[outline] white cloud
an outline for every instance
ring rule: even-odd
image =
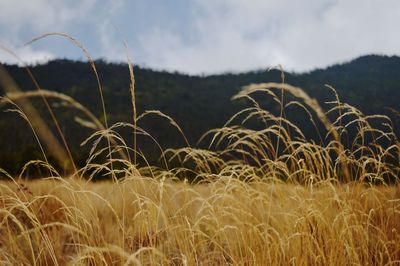
[[[85,19],[87,14],[94,6],[96,0],[69,1],[57,0],[41,0],[27,1],[17,0],[13,1],[9,0],[0,0],[0,30],[1,38],[0,43],[17,54],[25,61],[30,63],[37,62],[42,62],[55,57],[48,50],[40,49],[42,50],[21,46],[26,42],[44,33],[59,31],[65,31],[67,27],[74,23]],[[1,52],[0,55],[0,61],[15,62],[10,56]]]
[[[158,27],[139,37],[149,65],[163,68],[174,69],[192,73],[207,72],[218,72],[230,70],[241,71],[278,64],[282,64],[285,69],[300,71],[309,70],[316,67],[321,67],[358,56],[367,53],[399,53],[400,38],[396,33],[400,20],[400,1],[376,1],[372,0],[360,1],[336,1],[326,0],[294,1],[234,0],[230,1],[218,0],[196,0],[198,9],[191,25],[193,32],[198,42],[188,44],[179,32],[172,32]]]
[[[292,23],[287,27],[287,31],[281,42],[285,44],[284,49],[290,57],[294,59],[293,64],[289,67],[301,70],[332,64],[339,61],[343,61],[359,55],[371,53],[380,53],[395,54],[400,52],[400,37],[393,33],[397,31],[397,26],[400,21],[400,1],[371,1],[338,1],[328,9],[317,21],[311,20],[301,23]]]
[[[42,63],[52,59],[57,58],[52,53],[45,50],[38,50],[29,46],[15,47],[9,44],[4,46],[7,49],[3,49],[0,45],[0,62],[6,62],[10,64],[16,64],[20,65],[29,64]],[[13,53],[9,53],[10,50]]]
[[[122,36],[119,28],[115,25],[113,20],[113,16],[117,15],[118,17],[118,13],[125,5],[124,0],[115,0],[110,2],[106,9],[106,15],[103,14],[102,20],[96,22],[96,31],[99,39],[100,49],[103,56],[110,60],[119,61],[126,61],[126,55],[123,44],[125,40],[126,36]]]
[[[96,0],[71,1],[55,0],[41,0],[27,1],[17,0],[13,1],[7,0],[0,0],[0,22],[3,27],[9,27],[15,31],[20,29],[23,27],[31,27],[36,30],[45,30],[54,29],[54,27],[62,28],[75,19],[80,19],[95,5]]]

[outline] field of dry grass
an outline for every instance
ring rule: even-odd
[[[0,168],[0,257],[0,265],[400,265],[400,190],[398,179],[400,172],[400,142],[389,117],[382,115],[365,115],[358,109],[341,101],[334,89],[329,87],[334,99],[326,105],[331,106],[326,112],[318,102],[299,88],[286,84],[282,73],[282,83],[251,84],[232,98],[247,101],[251,106],[236,114],[220,128],[207,132],[201,141],[209,141],[207,149],[193,147],[188,143],[182,130],[172,117],[154,110],[136,114],[133,68],[130,63],[132,103],[134,114],[132,123],[107,124],[101,86],[93,60],[87,56],[97,78],[103,107],[104,124],[83,106],[67,95],[42,90],[22,92],[15,89],[0,98],[0,104],[11,104],[25,120],[32,121],[24,108],[22,99],[41,96],[50,109],[47,99],[62,101],[64,105],[80,110],[87,120],[78,121],[81,125],[92,128],[95,132],[84,142],[91,145],[92,149],[84,167],[78,170],[68,150],[63,151],[69,158],[70,178],[61,174],[49,164],[45,151],[52,153],[50,144],[44,145],[46,133],[37,134],[35,123],[29,123],[43,152],[43,159],[29,162],[18,177],[12,177]],[[187,147],[159,151],[165,168],[137,164],[147,159],[136,146],[136,135],[152,136],[140,127],[141,119],[150,113],[167,120],[187,142]],[[285,109],[296,106],[320,135],[319,141],[307,138],[300,127],[285,118]],[[261,108],[253,93],[263,93],[273,99],[280,107],[280,114],[274,114]],[[23,179],[26,168],[41,166],[47,178],[33,181]],[[121,127],[132,129],[134,147],[128,147],[118,131]],[[247,128],[247,122],[253,119],[263,124],[263,129]],[[92,178],[100,174],[110,177],[108,181],[92,182]],[[66,37],[87,53],[81,44],[69,36],[57,34]],[[49,108],[56,125],[56,118]]]
[[[208,265],[397,265],[400,261],[400,187],[379,187],[359,184],[333,185],[327,181],[314,187],[259,180],[244,182],[229,176],[220,176],[215,182],[200,184],[189,184],[139,177],[133,177],[118,183],[108,181],[95,183],[66,179],[61,180],[55,179],[18,183],[2,182],[0,186],[1,199],[0,203],[1,209],[0,260],[2,265]]]

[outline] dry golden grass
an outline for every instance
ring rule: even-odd
[[[200,141],[210,140],[208,149],[201,149],[189,144],[182,129],[171,117],[154,109],[137,115],[133,69],[129,59],[131,101],[134,112],[132,124],[124,123],[108,125],[99,76],[94,62],[82,44],[66,34],[54,33],[38,37],[34,42],[50,35],[60,36],[69,40],[81,49],[87,57],[96,77],[103,109],[104,125],[86,108],[67,95],[44,90],[10,93],[0,98],[0,104],[15,104],[21,99],[39,97],[60,100],[67,106],[81,111],[85,118],[76,118],[77,123],[95,130],[83,144],[90,144],[92,148],[85,166],[74,171],[70,177],[64,177],[46,161],[35,160],[28,163],[16,179],[0,168],[0,176],[5,178],[0,183],[0,265],[400,265],[400,187],[398,181],[400,173],[400,143],[389,118],[382,115],[365,115],[357,108],[341,102],[335,90],[330,87],[335,100],[329,103],[331,108],[325,112],[320,104],[301,89],[285,83],[285,77],[282,71],[282,83],[251,84],[232,98],[248,100],[251,106],[233,115],[223,127],[207,131]],[[147,115],[156,115],[168,121],[186,141],[186,147],[163,150],[151,135],[139,126]],[[138,164],[138,160],[146,162],[146,157],[137,147],[137,135],[143,135],[153,140],[159,149],[164,168]],[[319,142],[307,138],[300,127],[284,117],[289,107],[301,110],[319,135]],[[264,110],[253,96],[254,92],[262,92],[271,97],[280,106],[279,116]],[[50,177],[34,181],[23,180],[24,171],[34,165],[47,169]],[[133,147],[129,147],[118,132],[120,128],[130,128],[133,133]],[[255,119],[263,124],[263,129],[255,130],[246,126],[247,121]],[[110,181],[92,182],[92,178],[99,173],[109,176]],[[325,136],[316,124],[322,124],[326,128]],[[373,127],[373,120],[382,123],[379,128]],[[172,168],[168,163],[172,160],[180,166]],[[18,113],[29,121],[23,110],[19,108]],[[285,94],[291,95],[292,100],[285,102]],[[195,182],[187,182],[188,177],[194,178]]]
[[[334,185],[326,181],[315,187],[261,181],[244,182],[229,176],[221,176],[212,183],[198,185],[145,178],[136,176],[117,183],[111,182],[88,183],[71,179],[55,179],[26,182],[3,182],[0,187],[1,199],[1,209],[0,260],[3,265],[114,265],[256,265],[351,265],[397,265],[400,261],[400,188],[365,186],[358,184]]]
[[[244,182],[229,176],[219,176],[218,180],[205,184],[189,184],[139,177],[133,177],[120,182],[103,182],[95,183],[79,181],[72,179],[61,180],[55,179],[20,183],[8,182],[0,183],[1,209],[0,261],[5,265],[76,265],[228,265],[389,265],[400,264],[400,187],[377,187],[358,184],[334,185],[324,182],[315,187],[258,180]]]

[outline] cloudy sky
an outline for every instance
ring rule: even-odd
[[[361,55],[372,53],[394,55],[400,55],[400,0],[394,0],[210,0],[65,0],[0,0],[0,45],[12,50],[28,63],[45,61],[54,58],[84,59],[85,57],[79,49],[64,38],[52,36],[29,45],[23,45],[35,37],[50,32],[65,32],[82,42],[94,58],[104,58],[111,61],[126,61],[123,43],[127,42],[131,56],[136,64],[157,69],[174,70],[194,74],[252,70],[281,64],[285,70],[301,72],[330,65],[334,63],[347,61]],[[0,62],[16,62],[15,58],[0,49]]]

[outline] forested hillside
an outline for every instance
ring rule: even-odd
[[[269,82],[281,82],[281,73],[276,70],[269,71],[265,70],[236,74],[231,73],[207,76],[191,76],[179,73],[171,73],[135,67],[134,71],[135,75],[136,100],[138,115],[147,110],[159,110],[173,118],[181,127],[192,145],[196,145],[197,141],[203,133],[210,129],[222,126],[236,112],[251,105],[247,100],[232,101],[231,97],[237,93],[242,86],[252,83]],[[400,58],[383,56],[370,55],[361,57],[349,62],[303,74],[285,73],[285,82],[303,88],[310,96],[314,97],[321,103],[334,100],[334,93],[324,85],[328,84],[336,89],[343,102],[348,102],[367,114],[386,114],[392,118],[398,128],[398,117],[390,108],[400,110]],[[66,60],[55,60],[43,65],[32,66],[31,70],[42,89],[56,91],[71,96],[89,109],[103,121],[101,103],[95,76],[88,63]],[[16,113],[6,112],[10,105],[2,105],[0,115],[0,166],[12,173],[17,173],[25,162],[40,157],[39,148],[29,127]],[[99,60],[96,64],[104,94],[106,110],[110,125],[117,122],[133,122],[133,114],[129,87],[130,82],[128,65],[109,63]],[[83,127],[74,121],[74,117],[86,118],[73,109],[64,107],[58,100],[51,100],[52,104],[66,138],[77,161],[83,162],[91,145],[80,147],[80,143],[92,133],[91,129]],[[167,120],[151,115],[139,121],[138,126],[148,131],[164,148],[184,146],[185,142],[177,130]],[[36,89],[25,69],[12,65],[6,65],[7,70],[24,91]],[[284,112],[311,138],[315,138],[315,133],[309,122],[305,122],[305,113],[298,109],[290,107]],[[145,138],[139,138],[139,148],[154,162],[160,155],[153,143]],[[255,97],[264,108],[276,114],[280,111],[279,106],[263,94]],[[52,125],[49,115],[41,100],[38,98],[32,101],[39,109],[43,117]],[[128,144],[132,144],[131,131],[125,127],[120,133],[125,137]],[[3,87],[0,94],[4,94]]]

